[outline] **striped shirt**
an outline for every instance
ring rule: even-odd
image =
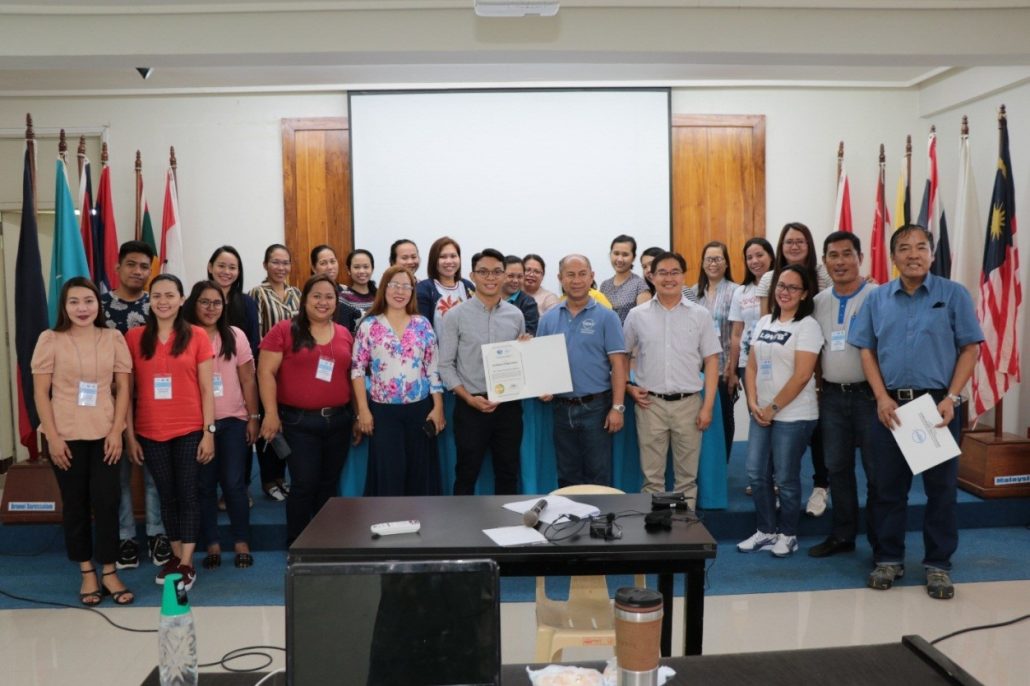
[[[252,289],[249,294],[257,303],[258,308],[260,336],[264,338],[271,329],[279,322],[293,317],[299,310],[301,298],[301,291],[295,287],[287,285],[284,295],[281,299],[269,282],[265,281],[260,285]]]

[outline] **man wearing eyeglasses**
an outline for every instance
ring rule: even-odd
[[[495,483],[494,492],[500,496],[518,493],[522,431],[522,405],[520,401],[497,403],[488,400],[481,348],[483,344],[510,341],[525,335],[525,320],[521,310],[503,299],[502,284],[505,278],[504,255],[493,249],[486,249],[472,256],[472,279],[476,287],[473,297],[450,309],[438,332],[440,353],[439,372],[444,385],[457,396],[453,419],[457,455],[453,494],[472,496],[487,449],[492,453]]]
[[[615,312],[598,304],[590,295],[594,274],[587,257],[575,254],[564,257],[559,264],[559,279],[567,297],[542,317],[537,332],[539,336],[565,334],[573,391],[554,396],[554,439],[558,487],[582,484],[611,485],[612,435],[623,428],[625,411],[624,398],[628,367],[621,323]],[[550,395],[541,400],[553,400]]]
[[[948,427],[957,441],[960,429],[957,408],[963,399],[959,395],[972,374],[983,335],[969,293],[962,285],[929,273],[934,251],[932,234],[923,226],[907,225],[897,229],[890,239],[890,253],[900,276],[870,293],[849,333],[847,341],[861,350],[862,367],[876,400],[876,418],[871,422],[870,444],[874,477],[871,518],[874,530],[873,559],[876,566],[866,581],[870,589],[887,590],[904,572],[907,501],[913,475],[890,431],[900,425],[896,408],[923,395],[930,395],[943,420],[937,427]],[[951,558],[958,545],[956,506],[958,459],[952,459],[921,472],[927,500],[923,523],[924,557],[927,593],[934,599],[950,599],[955,593],[950,576]]]
[[[711,425],[719,375],[719,358],[722,348],[710,312],[704,307],[688,300],[681,291],[686,265],[681,255],[666,252],[655,257],[651,265],[651,277],[656,289],[654,298],[630,310],[624,325],[626,347],[636,364],[635,381],[627,385],[627,391],[636,401],[635,412],[644,492],[661,492],[666,490],[665,478],[668,449],[672,443],[676,491],[684,494],[691,509],[695,508],[702,432]],[[700,393],[703,385],[705,393],[703,402]]]

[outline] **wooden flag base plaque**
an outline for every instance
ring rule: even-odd
[[[60,524],[63,519],[62,503],[59,488],[50,462],[41,460],[37,462],[23,462],[15,464],[7,471],[2,500],[0,504],[0,520],[4,525],[17,524]]]
[[[997,438],[993,429],[963,432],[958,477],[958,486],[982,498],[1030,497],[1030,439],[1007,433]]]

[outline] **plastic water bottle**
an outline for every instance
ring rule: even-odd
[[[166,575],[164,585],[158,632],[159,650],[159,673],[161,686],[196,686],[198,682],[198,668],[194,622],[181,574],[174,573]]]

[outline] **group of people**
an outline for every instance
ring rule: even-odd
[[[733,283],[727,245],[714,241],[703,247],[699,283],[685,289],[685,258],[659,247],[641,253],[642,276],[632,273],[638,250],[634,238],[620,234],[609,247],[614,275],[597,286],[592,264],[584,255],[568,254],[557,264],[561,294],[542,288],[546,266],[540,255],[513,256],[488,248],[471,256],[469,279],[462,276],[462,251],[456,240],[442,236],[429,249],[426,280],[415,277],[422,259],[414,241],[397,240],[377,286],[372,253],[354,249],[344,260],[349,286],[339,285],[341,264],[332,246],[318,245],[310,253],[311,276],[300,290],[289,284],[293,255],[279,243],[265,250],[263,282],[244,294],[242,260],[232,246],[220,246],[208,260],[208,277],[186,290],[174,274],[150,275],[155,256],[147,244],[131,240],[119,249],[118,288],[103,295],[87,278],[70,279],[61,290],[58,323],[41,336],[32,362],[35,398],[62,492],[67,550],[82,572],[81,603],[95,606],[106,594],[122,605],[134,601],[116,571],[140,564],[129,486],[130,463],[145,465],[147,549],[159,582],[176,571],[192,586],[194,548],[206,545],[205,569],[221,566],[217,510],[227,510],[237,568],[250,567],[248,482],[255,448],[265,495],[286,502],[288,545],[337,489],[350,443],[368,438],[367,495],[431,495],[443,493],[437,438],[451,417],[456,453],[453,494],[473,494],[487,451],[492,455],[496,494],[519,493],[522,403],[489,401],[481,345],[563,333],[573,391],[540,398],[551,405],[558,486],[612,483],[612,435],[623,429],[627,395],[633,398],[644,492],[664,492],[667,455],[672,449],[676,489],[695,507],[701,438],[721,403],[727,460],[733,441],[733,407],[742,381],[751,415],[746,471],[758,516],[757,532],[737,548],[786,556],[797,550],[801,456],[811,443],[817,483],[807,509],[821,515],[832,483],[834,533],[809,553],[818,557],[854,549],[857,525],[854,447],[861,446],[869,487],[867,527],[877,565],[868,584],[883,589],[904,572],[904,510],[911,477],[889,434],[897,404],[929,391],[949,423],[981,337],[966,291],[927,274],[933,239],[921,226],[899,229],[890,245],[902,278],[877,289],[858,276],[861,248],[854,235],[835,233],[826,239],[820,266],[808,227],[793,222],[784,228],[775,252],[763,237],[744,245],[746,273],[742,284]],[[927,570],[931,596],[950,597],[950,557],[957,541],[954,526],[955,467],[947,463],[927,473]],[[912,370],[902,351],[917,345],[933,356],[933,369]]]

